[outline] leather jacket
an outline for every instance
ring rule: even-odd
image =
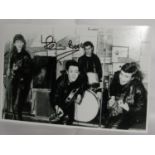
[[[56,82],[55,89],[52,93],[51,96],[52,94],[51,98],[52,102],[52,106],[58,105],[59,106],[64,110],[66,108],[65,101],[65,100],[69,94],[73,89],[75,89],[79,88],[79,94],[83,95],[83,93],[87,88],[87,77],[83,75],[79,75],[79,76],[75,82],[71,83],[69,83],[68,76],[65,72],[64,74],[59,77]]]
[[[12,77],[12,79],[18,82],[20,82],[21,78],[22,79],[25,81],[30,81],[32,77],[32,60],[29,53],[25,50],[23,50],[19,53],[18,53],[15,51],[13,51],[10,61],[10,70],[12,74],[13,72]],[[14,67],[12,66],[17,66],[15,67],[18,69],[14,70]]]
[[[114,77],[110,85],[110,96],[115,96],[115,99],[119,99],[122,98],[125,104],[126,103],[127,103],[129,107],[129,111],[127,111],[123,110],[123,115],[129,115],[138,121],[142,120],[142,121],[146,119],[146,111],[147,97],[147,93],[146,89],[145,89],[143,84],[140,80],[136,79],[131,80],[129,83],[123,86],[122,87],[119,83],[119,77],[120,71],[119,71],[114,74]]]
[[[78,62],[79,64],[80,72],[86,74],[88,72],[94,72],[98,74],[99,80],[101,80],[102,76],[102,69],[100,61],[97,55],[93,54],[92,55],[91,57],[88,57],[85,55],[79,58]]]

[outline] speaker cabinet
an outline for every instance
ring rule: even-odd
[[[32,103],[31,112],[34,116],[38,116],[49,117],[52,112],[53,114],[53,110],[51,106],[50,99],[50,90],[46,89],[32,89]]]

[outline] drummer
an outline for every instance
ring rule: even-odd
[[[97,55],[95,54],[94,53],[94,46],[92,42],[88,41],[86,41],[85,43],[84,41],[83,47],[84,51],[84,55],[80,57],[78,61],[79,65],[80,72],[86,74],[87,74],[88,78],[88,83],[90,87],[90,89],[91,89],[96,92],[97,90],[97,93],[99,89],[98,89],[100,85],[99,83],[101,82],[102,78],[102,69],[100,61]],[[101,97],[101,92],[99,96]]]

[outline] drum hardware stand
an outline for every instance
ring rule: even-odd
[[[100,106],[99,117],[99,127],[102,127],[102,110],[103,98],[103,88],[101,92],[102,93],[101,98],[102,99],[98,102],[100,102]]]
[[[102,127],[102,115],[103,101],[103,96],[104,86],[103,84],[101,91],[102,89],[101,93],[102,93],[100,102],[100,106],[99,117],[99,127]],[[104,81],[104,75],[102,78],[102,85]]]

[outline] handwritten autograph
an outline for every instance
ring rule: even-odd
[[[64,50],[67,48],[65,46],[59,45],[57,43],[52,35],[48,35],[43,42],[43,37],[41,34],[41,43],[44,44],[44,48],[48,50]],[[69,40],[68,43],[68,47],[74,50],[78,50],[83,47],[83,44],[82,43],[73,45],[73,44],[72,40]]]

